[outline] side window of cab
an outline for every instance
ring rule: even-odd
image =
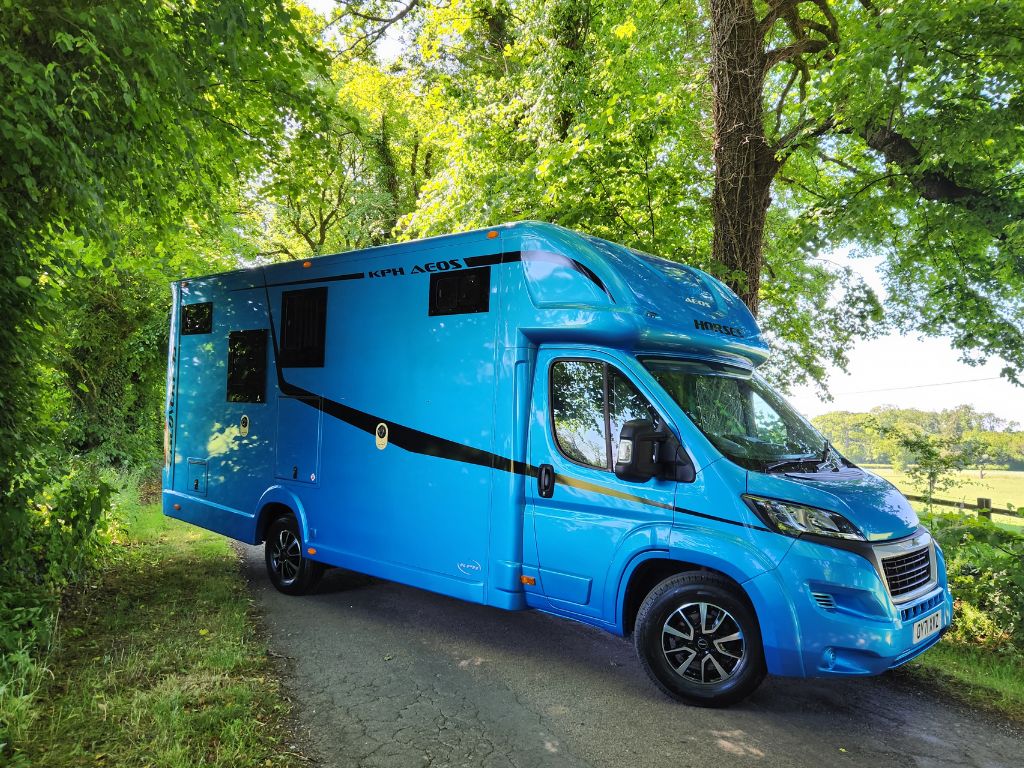
[[[617,454],[621,429],[626,422],[637,419],[650,419],[658,428],[664,423],[654,408],[625,375],[611,365],[594,360],[557,360],[552,363],[550,374],[550,418],[555,441],[562,455],[575,463],[605,471],[612,471],[614,458]]]

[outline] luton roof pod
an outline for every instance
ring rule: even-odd
[[[337,566],[501,609],[536,609],[633,637],[641,665],[662,692],[691,703],[725,706],[753,692],[764,675],[831,676],[879,674],[934,646],[951,623],[952,605],[942,554],[906,499],[891,484],[849,462],[755,372],[769,350],[750,312],[726,285],[699,270],[545,223],[521,223],[179,281],[172,286],[163,494],[164,513],[263,548],[269,579],[285,594],[306,594],[328,566]]]
[[[519,250],[523,263],[523,278],[534,305],[538,308],[538,327],[523,323],[521,332],[535,341],[547,340],[541,328],[553,325],[584,341],[591,331],[596,339],[631,351],[683,350],[755,368],[767,358],[769,350],[751,313],[735,294],[716,278],[696,268],[633,250],[611,242],[544,223],[524,222],[499,227],[506,249]]]

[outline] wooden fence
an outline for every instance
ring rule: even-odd
[[[1024,513],[1017,509],[1012,510],[1008,509],[993,508],[990,499],[979,497],[977,503],[973,504],[961,501],[956,501],[934,498],[930,499],[930,503],[935,505],[953,507],[962,510],[976,510],[979,516],[991,519],[992,513],[1014,517],[1024,517]],[[922,496],[904,494],[908,500],[925,503],[929,503],[929,498]]]

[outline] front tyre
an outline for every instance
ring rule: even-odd
[[[705,572],[687,572],[670,577],[654,588],[644,601],[637,615],[634,633],[634,644],[642,666],[655,684],[667,695],[693,705],[709,707],[727,706],[745,698],[758,687],[766,673],[762,642],[756,617],[736,586],[721,576]]]
[[[324,566],[305,557],[299,529],[296,519],[290,515],[277,518],[269,527],[265,541],[265,559],[268,575],[275,588],[284,594],[293,595],[303,595],[311,591],[319,581],[324,571]]]

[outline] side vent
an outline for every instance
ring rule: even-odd
[[[834,598],[831,594],[818,592],[812,592],[812,597],[819,606],[825,610],[830,611],[835,611],[836,607]]]

